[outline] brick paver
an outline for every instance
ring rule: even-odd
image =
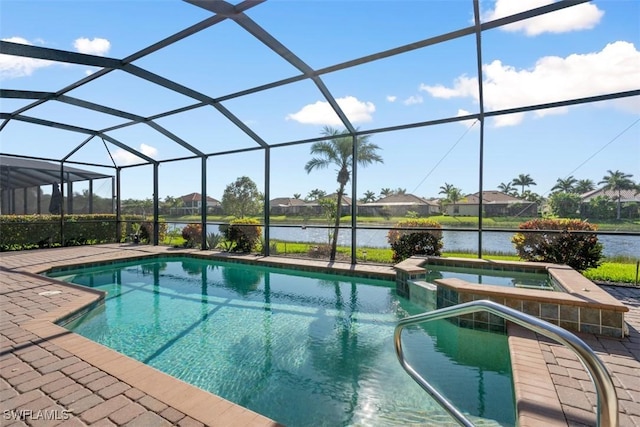
[[[578,335],[587,343],[604,363],[614,382],[619,405],[619,426],[624,427],[640,427],[640,288],[613,286],[603,286],[609,293],[627,305],[630,309],[625,318],[629,328],[629,336],[619,339],[588,335]],[[597,396],[589,375],[576,356],[566,348],[542,338],[538,341],[542,350],[554,356],[546,359],[548,369],[551,373],[563,410],[570,425],[594,425],[595,420],[593,416],[597,402]]]
[[[103,399],[108,399],[117,395],[122,394],[131,388],[128,384],[121,382],[117,382],[101,389],[97,392]]]
[[[131,403],[124,395],[118,395],[97,405],[86,411],[82,412],[81,417],[85,422],[91,423],[95,422],[103,418],[107,418],[108,416]]]
[[[86,384],[86,387],[95,392],[97,392],[102,389],[114,384],[118,382],[116,378],[107,375]]]
[[[170,427],[172,424],[167,420],[152,412],[147,411],[129,422],[125,424],[125,427],[146,427],[150,426],[163,427]]]
[[[48,374],[42,375],[29,381],[21,383],[16,386],[16,390],[19,392],[24,392],[39,388],[47,384],[60,379],[65,376],[60,372],[53,372]]]
[[[125,424],[130,421],[136,418],[147,411],[147,409],[140,405],[134,402],[131,402],[126,405],[113,413],[109,415],[110,420],[119,425]]]
[[[185,417],[179,421],[177,425],[180,427],[202,427],[205,425],[204,424],[190,417]]]
[[[87,394],[83,397],[69,404],[68,407],[73,413],[77,415],[82,413],[90,409],[103,402],[105,400],[94,394],[90,394]],[[61,398],[60,403],[64,404],[65,400]]]
[[[171,248],[125,245],[98,245],[84,247],[36,250],[17,253],[0,253],[0,404],[3,410],[36,409],[65,412],[70,418],[61,423],[38,420],[13,420],[1,425],[121,426],[137,427],[178,425],[184,427],[208,425],[181,399],[171,397],[166,403],[160,390],[154,390],[147,375],[160,375],[164,379],[158,382],[166,385],[163,374],[152,372],[138,373],[139,368],[131,364],[131,371],[116,370],[113,357],[96,347],[85,351],[85,341],[74,340],[74,334],[53,334],[49,320],[59,318],[101,297],[94,292],[36,275],[56,265],[106,261],[166,252]],[[524,349],[518,363],[522,370],[518,380],[532,399],[522,402],[522,408],[528,409],[531,416],[525,425],[593,425],[596,399],[590,379],[579,361],[566,349],[543,338],[520,339]],[[585,335],[581,336],[601,358],[612,376],[617,389],[621,427],[640,427],[640,288],[602,286],[612,295],[630,308],[625,318],[629,326],[629,336],[621,340]],[[254,426],[276,426],[274,422],[237,406],[218,419],[237,423],[241,419],[249,420]],[[527,377],[527,372],[536,362],[547,366],[546,380]],[[206,393],[193,388],[198,398],[191,401],[209,401]],[[536,342],[538,356],[531,358],[533,349],[527,342]],[[45,291],[62,291],[52,296],[38,295]],[[559,406],[544,406],[555,398]],[[299,261],[286,259],[283,264]]]

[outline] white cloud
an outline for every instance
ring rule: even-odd
[[[535,36],[544,33],[561,33],[591,29],[600,22],[604,12],[592,3],[582,3],[577,5],[508,25],[500,28],[506,31],[523,32],[529,36]],[[554,3],[554,0],[496,0],[494,9],[483,14],[483,21],[486,22],[515,14],[521,12]]]
[[[423,103],[423,97],[419,95],[414,95],[416,96],[411,96],[404,101],[402,102],[406,105],[412,105],[419,104]]]
[[[326,101],[319,101],[315,103],[307,105],[297,112],[286,116],[286,120],[294,120],[300,123],[309,124],[337,126],[343,125],[336,113]],[[343,98],[337,98],[336,101],[347,117],[353,123],[371,122],[372,118],[371,114],[375,111],[375,105],[370,102],[363,102],[352,96],[348,96]]]
[[[501,127],[514,126],[520,124],[523,120],[526,114],[522,113],[514,113],[512,114],[502,115],[494,118],[493,121],[495,127]]]
[[[478,97],[478,83],[476,78],[470,78],[465,75],[463,75],[455,79],[453,88],[448,88],[442,85],[429,86],[424,84],[420,84],[419,90],[428,92],[430,94],[434,97],[447,99],[455,97],[471,96],[477,99]]]
[[[397,100],[397,96],[394,96],[390,95],[386,97],[386,99],[388,102],[392,102],[392,103],[396,101]]]
[[[102,56],[106,55],[110,49],[111,45],[107,39],[99,38],[87,39],[89,38],[79,38],[74,41],[73,45],[77,52],[87,54]]]
[[[506,109],[516,107],[591,96],[636,89],[640,68],[640,53],[631,42],[618,41],[607,45],[599,52],[569,55],[565,58],[554,56],[540,58],[532,69],[516,69],[497,60],[483,66],[484,82],[484,100],[487,111]],[[478,102],[477,79],[462,75],[455,80],[452,88],[441,85],[430,86],[423,84],[419,88],[437,98],[469,97]],[[519,124],[525,116],[524,112],[495,119],[495,125],[504,126]],[[558,108],[552,110],[538,111],[537,116],[565,113],[569,108]],[[621,106],[631,104],[615,103],[611,104]],[[636,102],[635,111],[640,110]]]
[[[56,63],[51,61],[16,56],[3,54],[0,54],[0,79],[7,79],[23,77],[32,75],[37,69],[47,67]],[[28,45],[34,45],[22,37],[11,37],[2,39],[4,41]]]
[[[474,119],[469,119],[471,120],[465,120],[458,122],[458,123],[462,124],[465,128],[469,128],[473,126],[476,122],[478,120]],[[459,109],[456,115],[456,117],[460,117],[467,116],[471,113],[470,112],[463,109]]]
[[[122,165],[127,165],[139,163],[143,160],[128,151],[121,149],[116,149],[112,154],[113,159],[117,164]],[[139,148],[138,151],[150,157],[155,158],[158,152],[156,148],[146,144],[142,143]]]

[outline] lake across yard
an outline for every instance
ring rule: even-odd
[[[270,226],[270,238],[275,240],[295,242],[329,243],[327,228],[317,228],[310,226],[291,227],[279,226]],[[599,235],[598,239],[603,245],[603,253],[605,257],[624,256],[640,258],[640,236],[620,235]],[[477,231],[465,231],[443,230],[444,251],[454,252],[459,251],[474,251],[478,250],[479,236]],[[512,232],[496,231],[482,231],[482,250],[486,253],[495,253],[516,254],[515,248],[510,240],[517,231]],[[388,229],[358,229],[356,237],[358,247],[388,248],[387,237]],[[351,246],[351,231],[347,229],[341,229],[338,238],[338,245],[345,246]],[[208,233],[219,233],[218,224],[208,224],[207,229]],[[172,223],[171,227],[181,229],[185,224]]]

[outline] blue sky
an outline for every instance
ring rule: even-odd
[[[607,0],[591,2],[483,33],[482,61],[486,111],[640,89],[640,0]],[[484,190],[493,190],[523,173],[531,176],[537,184],[529,189],[547,196],[558,178],[574,177],[600,182],[609,170],[619,170],[640,181],[640,98],[632,98],[486,119],[484,141]],[[473,17],[472,1],[287,1],[271,0],[250,9],[245,14],[270,33],[309,66],[319,69],[469,26]],[[469,36],[320,76],[354,125],[364,131],[479,112],[474,36]],[[27,1],[0,0],[0,39],[121,59],[211,16],[210,12],[187,3],[174,1]],[[479,123],[462,122],[376,134],[369,141],[380,146],[384,163],[358,170],[358,198],[366,191],[380,192],[381,188],[402,188],[421,197],[436,197],[446,182],[472,194],[478,190]],[[296,75],[300,72],[229,19],[136,61],[135,65],[215,98]],[[317,87],[307,79],[296,83],[221,102],[224,106],[270,145],[319,136],[324,125],[342,127]],[[147,116],[193,104],[197,101],[120,71],[116,71],[71,91],[66,95]],[[209,106],[157,120],[158,124],[207,154],[254,147],[258,144]],[[96,68],[0,55],[1,88],[55,92],[95,72]],[[331,193],[337,188],[334,169],[307,174],[303,167],[310,157],[308,144],[271,149],[271,197],[303,196],[316,187]],[[60,159],[85,141],[85,135],[12,121],[0,133],[0,152]],[[220,199],[225,187],[243,174],[264,185],[264,154],[257,152],[210,157],[207,163],[207,195]],[[146,125],[134,125],[107,134],[158,160],[189,156],[189,152]],[[47,102],[23,114],[99,130],[122,123],[123,119],[57,102]],[[159,170],[159,198],[200,192],[200,160],[163,163]],[[70,160],[108,165],[140,163],[139,159],[96,137],[74,154]],[[123,198],[152,198],[152,168],[147,166],[122,170]],[[552,2],[537,0],[481,1],[484,22]],[[1,99],[0,112],[8,113],[29,104],[28,100]],[[100,183],[95,190],[110,195],[110,183]],[[108,168],[86,168],[111,173]]]

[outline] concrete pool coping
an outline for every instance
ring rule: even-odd
[[[104,420],[116,425],[148,425],[151,418],[161,425],[275,425],[275,422],[180,381],[107,348],[65,330],[52,322],[101,299],[100,294],[86,288],[74,286],[35,274],[57,266],[82,263],[105,262],[164,254],[187,254],[209,258],[215,253],[162,247],[113,244],[84,247],[51,249],[0,254],[3,290],[0,304],[2,341],[0,402],[8,409],[56,408],[63,409],[76,405],[77,411],[72,418],[78,426]],[[544,340],[512,334],[510,341],[515,385],[526,392],[518,400],[520,425],[540,424],[542,416],[547,425],[575,424],[575,420],[590,421],[588,409],[593,409],[592,393],[569,357]],[[631,336],[623,341],[585,336],[607,357],[604,361],[617,379],[618,395],[621,400],[621,425],[640,425],[640,387],[627,378],[640,376],[640,365],[638,361],[640,316],[633,305]],[[330,269],[341,274],[387,277],[393,272],[389,266],[355,265],[274,257],[230,256],[223,254],[223,258],[283,267],[295,265],[302,269]],[[620,346],[629,347],[629,353],[619,358]],[[85,394],[73,401],[73,394],[85,390]],[[90,373],[81,377],[80,367]],[[551,380],[540,377],[543,370]],[[55,292],[49,295],[38,295],[43,292]]]

